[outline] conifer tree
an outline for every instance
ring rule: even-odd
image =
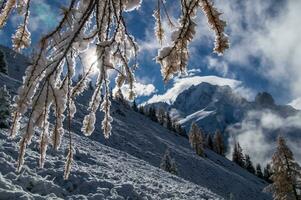
[[[270,164],[268,163],[264,169],[263,174],[263,176],[264,180],[268,182],[269,183],[273,182],[271,180],[272,170]]]
[[[171,118],[169,112],[167,112],[166,117],[166,128],[170,130],[174,129],[173,128],[173,126]]]
[[[232,155],[232,161],[239,165],[239,166],[244,167],[245,163],[244,165],[244,157],[242,152],[242,148],[241,148],[239,143],[237,142],[235,142],[234,145],[234,147]]]
[[[144,106],[140,106],[138,109],[138,112],[144,115],[145,115]]]
[[[196,154],[200,156],[204,156],[204,141],[202,133],[200,129],[197,125],[197,124],[193,122],[191,126],[191,128],[189,134],[189,141],[191,145],[191,146],[196,153]]]
[[[9,128],[9,124],[10,110],[11,104],[9,92],[7,90],[5,84],[4,86],[0,88],[0,128]]]
[[[138,108],[135,100],[134,100],[132,105],[132,109],[136,112],[138,112]]]
[[[250,156],[246,154],[245,157],[245,166],[244,166],[246,170],[253,174],[255,174],[255,169],[251,160]]]
[[[8,68],[6,58],[4,53],[1,49],[0,51],[0,72],[6,74],[8,74]]]
[[[176,123],[176,132],[181,136],[182,136],[186,138],[188,138],[187,134],[184,128],[178,123]]]
[[[166,118],[165,114],[165,110],[163,108],[159,108],[158,112],[158,116],[157,119],[158,117],[158,121],[163,127],[165,123],[165,118]]]
[[[272,160],[272,166],[273,174],[271,178],[273,182],[272,187],[273,196],[275,200],[281,200],[285,199],[292,200],[300,200],[300,194],[298,194],[298,189],[300,192],[300,182],[301,178],[300,167],[296,161],[294,160],[294,156],[292,152],[287,145],[285,139],[281,136],[279,136],[277,142],[277,147],[276,151],[273,155]]]
[[[263,175],[262,171],[261,166],[262,165],[258,164],[256,166],[256,176],[263,179]]]
[[[148,115],[151,120],[155,122],[159,122],[158,121],[156,114],[156,109],[154,107],[150,107],[149,110]]]
[[[213,143],[211,134],[209,134],[211,133],[207,134],[206,140],[206,144],[207,148],[211,149],[212,151],[214,148],[214,144]]]
[[[177,175],[178,174],[176,165],[175,160],[171,158],[170,152],[167,148],[161,160],[160,168],[166,171],[175,175]]]
[[[224,141],[223,142],[223,137],[220,131],[218,130],[217,130],[214,136],[214,150],[216,153],[224,156],[225,152]]]

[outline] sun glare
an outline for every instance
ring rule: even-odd
[[[92,65],[91,74],[93,75],[97,74],[99,71],[98,67],[97,66],[97,62],[96,47],[90,47],[83,55],[82,60],[83,58],[84,71],[87,72],[90,68]]]

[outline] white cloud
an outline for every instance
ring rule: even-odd
[[[290,105],[296,109],[301,110],[301,97],[300,97],[296,99],[295,99],[291,102],[288,104]]]
[[[144,84],[137,82],[135,82],[134,85],[134,91],[136,95],[136,97],[149,96],[156,92],[156,89],[154,85],[152,84]],[[122,86],[121,90],[124,95],[125,95],[125,98],[127,98],[130,90],[129,91],[129,86],[130,85],[126,84]],[[117,92],[117,88],[116,87],[113,89],[113,93]]]
[[[301,51],[301,42],[300,38],[301,32],[300,20],[301,16],[301,1],[296,0],[286,1],[280,1],[266,0],[240,1],[235,0],[231,1],[223,1],[219,2],[218,6],[224,13],[224,17],[228,23],[227,31],[229,34],[231,42],[231,47],[225,54],[224,59],[229,65],[238,64],[253,71],[259,76],[266,78],[272,85],[284,85],[288,90],[288,94],[295,98],[301,96],[301,67],[300,63]],[[259,59],[259,63],[253,63],[254,57]]]
[[[275,149],[276,142],[275,140],[278,134],[282,134],[287,140],[289,146],[295,155],[295,157],[300,163],[301,159],[301,154],[299,150],[301,140],[297,138],[291,133],[301,129],[301,114],[299,113],[293,116],[286,117],[282,117],[268,110],[261,111],[250,111],[247,115],[245,119],[240,123],[232,126],[227,129],[230,133],[229,143],[231,148],[233,147],[234,140],[238,141],[246,154],[249,154],[255,163],[265,164],[271,160],[271,157]],[[228,153],[228,157],[231,157],[232,150]]]
[[[201,69],[192,68],[192,69],[187,70],[187,76],[191,77],[192,76],[197,75],[195,74],[201,73]]]
[[[215,76],[195,76],[191,77],[179,78],[174,80],[174,84],[172,88],[168,89],[166,93],[161,95],[155,95],[150,99],[146,102],[148,103],[165,102],[169,104],[171,104],[176,100],[177,96],[185,90],[192,86],[197,85],[203,82],[205,82],[209,83],[213,85],[217,85],[221,86],[228,85],[233,89],[241,94],[246,97],[254,96],[254,93],[250,90],[246,88],[243,87],[241,82],[236,80],[232,79],[223,78]]]
[[[224,77],[226,76],[230,76],[229,68],[228,63],[222,60],[219,60],[215,58],[209,57],[207,57],[208,69],[213,69],[215,70]],[[231,76],[233,76],[232,74]]]

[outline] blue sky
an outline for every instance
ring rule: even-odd
[[[297,0],[247,0],[243,1],[237,0],[220,1],[216,0],[216,6],[225,14],[221,17],[229,23],[225,31],[230,37],[231,47],[222,57],[215,55],[212,51],[214,44],[214,34],[209,30],[205,17],[200,9],[196,21],[198,25],[196,37],[190,46],[189,76],[204,76],[213,75],[240,81],[246,91],[241,94],[251,98],[259,91],[268,91],[273,95],[277,103],[288,103],[301,97],[301,68],[299,64],[301,60],[301,30],[300,26],[301,12],[301,2]],[[138,59],[140,67],[136,72],[136,78],[141,84],[150,86],[158,93],[165,93],[173,84],[173,80],[164,85],[160,72],[160,66],[154,60],[159,46],[153,34],[154,21],[152,14],[156,4],[156,0],[144,0],[140,9],[126,14],[129,30],[135,37],[141,48]],[[33,45],[39,41],[41,34],[45,34],[55,26],[60,17],[58,8],[63,4],[61,0],[42,0],[40,1],[32,1],[30,28],[32,36]],[[19,17],[11,17],[5,28],[0,31],[0,43],[6,46],[11,46],[10,37],[19,21]],[[178,10],[179,6],[174,0],[166,0],[168,11],[175,23],[179,14]],[[148,99],[150,96],[139,97],[140,102]],[[168,34],[170,28],[166,24],[165,29]],[[151,87],[143,87],[150,91]],[[164,45],[168,42],[167,36]]]

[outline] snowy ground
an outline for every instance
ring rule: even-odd
[[[152,166],[147,163],[128,154],[100,144],[87,138],[74,134],[74,139],[76,147],[75,161],[72,168],[72,172],[68,181],[63,181],[63,171],[66,152],[62,149],[58,152],[48,151],[47,158],[44,169],[37,168],[38,154],[38,144],[34,142],[30,146],[26,156],[25,167],[20,174],[15,174],[15,164],[18,153],[16,140],[8,140],[6,131],[0,130],[0,164],[1,168],[0,177],[0,199],[104,199],[112,199],[116,200],[129,199],[135,200],[162,199],[221,199],[223,198],[206,189],[165,172]]]

